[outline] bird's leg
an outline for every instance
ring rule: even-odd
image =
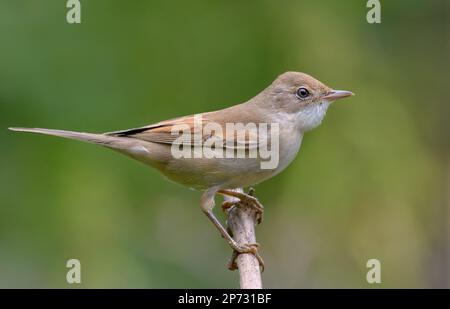
[[[254,207],[252,203],[253,199],[251,199],[252,201],[247,200],[246,197],[241,196],[235,196],[234,193],[241,193],[238,191],[230,191],[234,194],[226,194],[228,190],[222,190],[222,193],[219,189],[218,193],[226,196],[227,195],[232,197],[232,199],[224,201],[222,205],[222,210],[228,214],[232,211],[234,206],[238,206],[240,203],[244,203],[246,207],[247,206],[251,207],[256,210],[256,219],[259,224],[262,220],[262,214],[263,208],[261,204],[256,200],[261,207]],[[236,263],[236,260],[240,253],[234,249],[228,266],[229,270],[236,270],[238,267]],[[257,251],[254,255],[257,259],[261,268],[261,272],[263,272],[265,267],[264,261]],[[254,189],[250,187],[247,195],[251,198],[254,197]],[[229,234],[231,234],[230,228],[228,227]],[[243,195],[247,196],[244,192]],[[258,244],[257,248],[260,246]]]
[[[217,191],[217,193],[237,198],[241,201],[235,202],[233,201],[224,203],[222,206],[223,209],[227,209],[238,204],[238,203],[242,203],[252,208],[256,211],[257,219],[258,224],[262,223],[263,219],[264,208],[262,204],[253,196],[255,190],[251,188],[248,194],[231,190],[222,189]]]
[[[217,228],[221,235],[228,243],[233,250],[239,253],[250,253],[255,255],[258,259],[260,259],[257,253],[257,249],[259,245],[258,243],[250,244],[245,244],[241,245],[236,242],[230,235],[215,216],[212,211],[214,204],[214,197],[218,189],[209,189],[202,194],[201,201],[201,208],[208,218],[214,225]]]

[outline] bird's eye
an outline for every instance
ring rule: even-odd
[[[307,98],[310,94],[308,90],[306,88],[302,87],[297,90],[297,96],[302,99],[303,99]]]

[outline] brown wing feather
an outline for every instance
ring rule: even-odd
[[[204,142],[209,139],[212,138],[216,139],[225,148],[243,148],[248,149],[258,147],[258,140],[254,133],[247,131],[245,133],[245,141],[226,141],[226,128],[224,124],[219,124],[222,128],[221,132],[213,131],[209,134],[204,134],[203,130],[199,130],[198,126],[195,126],[195,115],[191,115],[189,116],[181,117],[142,127],[112,132],[104,133],[107,135],[134,138],[150,142],[167,144],[182,143],[193,146],[199,143],[199,141]],[[191,140],[184,140],[180,141],[178,133],[182,129],[189,128],[191,135]],[[202,126],[204,126],[212,121],[202,115]]]
[[[192,137],[196,133],[194,127],[194,115],[189,116],[181,117],[168,120],[142,127],[135,128],[105,133],[105,135],[125,137],[130,137],[147,141],[157,143],[172,144],[178,137],[176,127],[181,125],[189,127]],[[202,118],[203,122],[208,121]]]

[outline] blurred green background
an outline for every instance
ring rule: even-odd
[[[267,86],[278,74],[289,70],[307,72],[334,88],[351,90],[358,95],[332,106],[322,126],[306,135],[299,157],[282,174],[256,187],[256,194],[266,207],[265,223],[257,227],[257,236],[267,268],[262,277],[267,288],[354,287],[370,288],[450,287],[450,82],[449,75],[450,33],[448,0],[382,1],[382,24],[373,25],[366,23],[366,1],[154,1],[82,0],[82,24],[66,24],[66,1],[0,1],[0,287],[73,287],[66,283],[66,260],[77,257],[82,263],[82,284],[75,287],[213,288],[238,286],[237,273],[225,269],[231,251],[199,209],[199,193],[165,181],[157,172],[105,148],[52,137],[7,132],[10,125],[102,132],[144,125],[172,117],[223,108],[247,100]],[[382,261],[382,285],[369,285],[366,281],[366,261],[372,257]]]

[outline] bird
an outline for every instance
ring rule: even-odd
[[[234,189],[251,187],[280,173],[293,161],[299,152],[304,134],[320,125],[331,103],[337,100],[355,95],[351,91],[333,89],[308,74],[290,71],[280,75],[268,86],[254,97],[243,103],[219,110],[175,118],[140,127],[98,134],[61,130],[34,128],[13,127],[9,130],[45,134],[97,144],[117,151],[156,169],[168,179],[194,189],[201,191],[200,205],[201,209],[222,235],[236,254],[247,253],[254,254],[263,266],[263,262],[257,252],[258,244],[238,244],[215,216],[213,212],[215,195],[227,196],[239,199],[243,203],[249,205],[256,211],[258,224],[262,221],[263,206],[254,196]],[[276,149],[276,164],[268,168],[262,168],[263,159],[260,152],[268,143],[275,146],[270,150]],[[202,156],[202,149],[209,140],[215,151],[231,151],[232,156]],[[250,151],[257,151],[257,156],[235,157],[239,149],[248,155]],[[228,135],[227,124],[243,124],[235,127],[236,131]],[[273,125],[270,134],[261,130],[261,124]],[[180,150],[181,145],[184,151],[185,156],[174,155],[174,150]],[[252,124],[256,126],[256,131],[245,129]],[[235,140],[238,134],[246,138]],[[202,130],[209,126],[215,130]],[[232,206],[224,202],[223,208]],[[180,132],[186,135],[182,138]]]

